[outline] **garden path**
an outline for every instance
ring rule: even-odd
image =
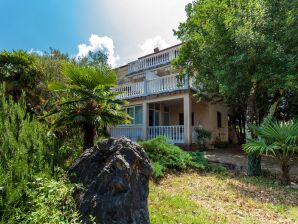
[[[213,149],[207,150],[205,155],[208,160],[212,162],[221,163],[226,165],[231,168],[241,172],[246,172],[247,168],[247,155],[240,149],[242,148],[222,148],[220,149]],[[262,156],[262,163],[261,165],[263,170],[269,172],[274,175],[280,175],[281,173],[280,166],[278,162],[274,157],[270,156]],[[291,167],[290,174],[293,179],[298,180],[298,160],[294,161],[296,162],[292,162],[293,165]]]

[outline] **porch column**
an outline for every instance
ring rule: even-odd
[[[191,109],[192,104],[191,102],[191,98],[190,94],[186,94],[188,95],[185,95],[183,100],[184,104],[184,143],[190,145],[192,142],[192,128],[191,119],[191,115],[192,107]]]
[[[143,140],[147,140],[147,128],[149,125],[149,108],[147,103],[145,102],[143,102],[142,106],[143,110],[142,129]]]

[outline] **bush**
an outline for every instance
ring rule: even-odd
[[[143,146],[151,161],[153,169],[153,177],[158,178],[163,176],[166,170],[176,170],[180,171],[188,169],[209,170],[215,171],[224,169],[217,165],[213,165],[209,163],[204,157],[203,153],[199,152],[193,152],[191,153],[184,151],[177,146],[169,143],[166,137],[160,136],[159,137],[146,141],[139,142],[141,146]]]
[[[32,182],[28,183],[27,187],[24,191],[24,195],[26,195],[26,200],[22,205],[15,209],[13,215],[9,216],[5,221],[0,222],[1,223],[37,223],[79,223],[79,216],[77,211],[76,211],[74,199],[72,197],[74,186],[69,183],[64,173],[62,172],[56,180],[45,175],[37,175],[32,178]]]
[[[3,86],[0,86],[0,221],[5,222],[20,213],[26,210],[25,205],[28,199],[28,191],[30,188],[30,183],[34,180],[35,176],[41,174],[49,176],[53,174],[54,168],[58,162],[59,153],[56,140],[54,135],[49,133],[46,126],[42,124],[33,116],[27,113],[24,97],[20,98],[19,102],[14,102],[11,98],[7,98],[4,93],[5,92]]]
[[[213,134],[209,131],[205,129],[201,128],[196,128],[195,131],[197,144],[199,144],[203,145],[206,139],[210,139],[212,135]]]
[[[56,180],[47,177],[43,175],[39,176],[35,176],[33,180],[30,184],[26,192],[28,198],[27,202],[24,207],[29,210],[24,213],[19,214],[19,216],[11,217],[16,224],[22,220],[22,223],[79,223],[79,215],[75,208],[75,203],[72,194],[75,187],[69,183],[66,177],[62,174]]]

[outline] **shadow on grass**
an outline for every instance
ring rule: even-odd
[[[228,186],[232,189],[236,191],[244,196],[263,203],[268,203],[279,206],[294,207],[298,207],[298,189],[290,188],[286,186],[281,185],[279,181],[275,178],[271,176],[251,177],[246,176],[237,174],[230,174],[224,173],[226,174],[221,176],[217,175],[218,178],[222,179],[227,178],[231,178],[235,180],[228,183]]]

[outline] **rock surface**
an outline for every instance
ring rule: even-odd
[[[83,223],[91,223],[90,216],[95,217],[96,223],[105,224],[145,224],[149,223],[149,217],[147,204],[147,200],[149,189],[149,178],[152,172],[149,160],[141,146],[125,138],[111,138],[98,143],[98,145],[86,150],[76,161],[69,171],[70,180],[75,183],[82,184],[83,188],[78,188],[75,193],[75,197],[79,211],[81,215]]]

